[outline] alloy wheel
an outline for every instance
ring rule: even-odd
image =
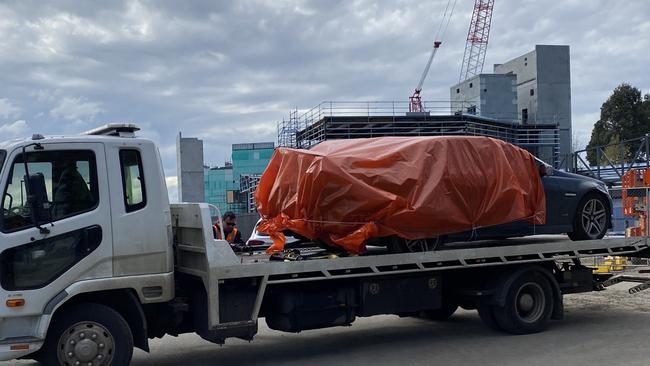
[[[583,231],[591,238],[597,238],[606,227],[607,219],[607,211],[601,200],[596,198],[591,198],[585,204],[582,213],[581,220]]]

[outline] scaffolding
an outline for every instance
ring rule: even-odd
[[[300,118],[298,114],[299,113],[297,109],[290,111],[288,120],[284,119],[277,123],[278,137],[278,146],[283,147],[297,148],[296,139],[296,135],[299,129],[299,124]]]
[[[257,211],[255,197],[255,192],[259,183],[262,174],[244,174],[240,176],[240,193],[244,195],[245,205],[246,212],[251,213],[256,213]]]

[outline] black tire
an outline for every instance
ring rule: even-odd
[[[602,195],[593,192],[585,195],[578,205],[574,216],[573,227],[573,231],[568,234],[569,238],[574,241],[583,240],[591,240],[600,239],[604,237],[608,229],[611,212],[610,202]]]
[[[493,311],[493,307],[488,305],[480,305],[477,307],[478,313],[480,318],[486,326],[495,331],[501,331],[501,329],[497,323],[496,319],[495,319]]]
[[[439,249],[443,245],[445,237],[440,235],[439,237],[435,237],[426,239],[410,240],[398,237],[393,237],[389,238],[387,245],[388,250],[393,253],[413,253],[433,251]]]
[[[133,337],[129,325],[119,313],[111,308],[103,305],[91,303],[84,303],[70,306],[61,313],[56,315],[49,327],[45,343],[38,356],[39,363],[47,366],[74,365],[74,360],[80,360],[82,365],[92,361],[94,365],[126,366],[130,364],[133,351]],[[92,357],[91,361],[86,359]],[[69,356],[70,352],[74,356]]]
[[[496,306],[492,307],[492,312],[499,328],[505,332],[515,334],[528,334],[540,332],[546,328],[553,310],[554,305],[552,288],[547,278],[540,272],[533,271],[521,273],[510,285],[507,292],[504,306]]]
[[[443,302],[441,307],[437,309],[433,310],[426,310],[420,313],[420,317],[426,319],[438,321],[443,321],[447,320],[455,313],[459,306],[455,303],[451,303]]]

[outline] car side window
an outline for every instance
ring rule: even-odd
[[[119,152],[121,168],[124,199],[125,208],[126,212],[133,212],[146,206],[146,190],[141,157],[139,150],[124,149]]]
[[[25,170],[25,162],[22,154],[18,155],[14,160],[10,169],[9,178],[4,190],[2,202],[2,220],[0,224],[0,231],[9,232],[24,229],[34,225],[27,198],[27,190],[25,186],[26,173],[30,175],[42,173],[44,179],[51,216],[53,221],[72,216],[95,209],[99,201],[96,166],[94,152],[87,150],[66,150],[64,151],[41,151],[27,153],[27,172]]]

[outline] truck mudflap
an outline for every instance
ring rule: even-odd
[[[195,332],[202,338],[210,342],[221,345],[225,343],[225,339],[233,337],[239,338],[244,340],[251,341],[258,331],[258,326],[257,321],[245,321],[226,323],[221,324],[214,328],[209,330],[207,329],[199,329]]]

